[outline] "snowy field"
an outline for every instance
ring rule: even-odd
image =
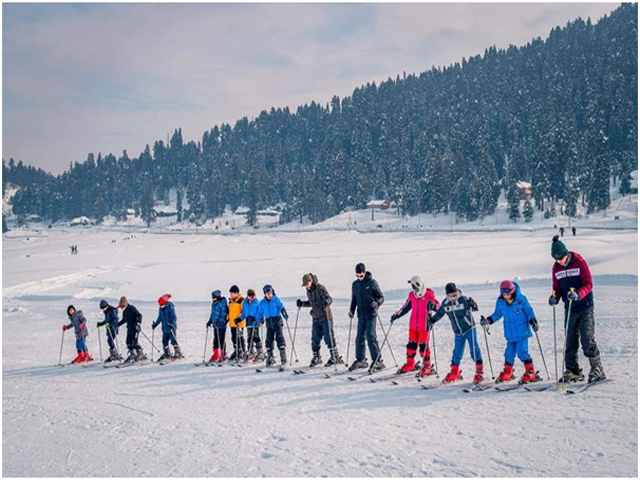
[[[274,371],[256,373],[252,367],[194,368],[193,363],[201,360],[211,290],[237,283],[243,292],[271,282],[287,307],[292,330],[295,322],[295,299],[304,295],[300,277],[311,270],[335,297],[336,334],[342,355],[346,357],[349,326],[347,311],[355,263],[364,261],[387,297],[380,313],[387,329],[389,317],[407,296],[407,278],[420,273],[442,299],[446,282],[455,281],[467,295],[475,297],[483,314],[491,314],[500,279],[517,277],[537,313],[547,365],[553,378],[553,333],[549,297],[552,260],[549,254],[552,230],[490,233],[399,233],[313,232],[252,235],[178,235],[126,234],[102,229],[18,231],[3,236],[3,470],[3,476],[548,476],[638,476],[638,334],[637,231],[580,230],[577,237],[564,237],[569,248],[585,255],[594,275],[598,341],[606,373],[614,381],[580,395],[564,396],[552,391],[539,393],[487,391],[467,394],[460,391],[472,377],[472,363],[467,354],[462,364],[464,383],[425,391],[414,381],[395,386],[388,383],[348,382],[345,375],[327,379],[320,372],[303,375]],[[166,291],[172,294],[178,316],[179,341],[188,358],[180,363],[119,369],[56,367],[66,306],[72,303],[89,317],[91,354],[99,356],[95,322],[102,317],[97,305],[102,297],[114,302],[123,294],[143,312],[146,335],[157,313],[155,300]],[[448,370],[453,342],[452,329],[445,319],[434,328],[440,379]],[[303,310],[298,325],[296,348],[302,367],[310,361],[310,318]],[[391,328],[390,341],[398,363],[403,362],[409,318],[405,316]],[[504,340],[500,324],[491,327],[490,352],[495,373],[501,369]],[[69,361],[75,354],[72,335],[66,335],[62,361]],[[537,367],[546,378],[535,339],[529,345]],[[68,245],[78,245],[79,255],[70,256]],[[489,372],[484,339],[480,337],[488,376]],[[385,363],[395,365],[388,350],[384,350]],[[516,363],[516,375],[522,375],[522,364]],[[581,355],[581,367],[589,367]]]

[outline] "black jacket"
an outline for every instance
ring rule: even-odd
[[[358,314],[358,318],[365,319],[375,318],[376,312],[378,308],[384,301],[384,297],[376,280],[374,280],[371,272],[366,272],[364,280],[355,280],[352,285],[352,298],[350,308],[350,313],[354,313],[357,306]]]
[[[318,279],[316,275],[312,275],[313,281],[311,290],[306,290],[307,297],[307,301],[302,302],[304,307],[311,307],[310,313],[315,324],[326,320],[333,321],[332,312],[330,306],[332,303],[332,299],[325,287],[321,284],[318,283]]]
[[[127,324],[127,329],[136,329],[138,325],[141,325],[143,316],[137,309],[134,305],[128,304],[126,308],[123,311],[122,316],[122,320],[118,323],[119,327],[125,323]]]

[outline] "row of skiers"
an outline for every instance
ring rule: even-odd
[[[405,363],[398,372],[405,373],[416,370],[423,377],[435,373],[431,363],[430,334],[434,325],[445,315],[449,318],[454,335],[454,346],[450,370],[443,382],[448,383],[463,379],[460,364],[468,343],[470,356],[475,363],[474,383],[484,380],[483,358],[477,335],[477,326],[472,313],[479,310],[476,301],[464,295],[453,282],[445,285],[446,298],[440,303],[419,275],[409,279],[411,289],[405,302],[390,318],[392,324],[411,310]],[[263,287],[264,298],[258,301],[254,289],[249,289],[244,299],[237,285],[232,285],[228,301],[219,290],[212,291],[211,313],[205,326],[213,328],[213,352],[209,362],[220,362],[231,360],[260,362],[265,358],[260,331],[260,325],[266,325],[265,350],[267,367],[275,364],[274,341],[279,351],[281,364],[286,365],[286,344],[283,332],[283,320],[288,321],[288,312],[270,284]],[[578,363],[579,343],[590,363],[589,382],[605,378],[595,337],[595,319],[592,277],[588,266],[582,255],[570,251],[555,235],[550,252],[554,260],[552,271],[553,290],[548,303],[555,308],[561,298],[565,306],[565,350],[563,382],[583,381],[584,377]],[[480,316],[480,327],[486,328],[503,318],[506,343],[504,368],[497,378],[498,383],[515,379],[513,369],[516,356],[524,363],[525,371],[519,382],[526,383],[540,381],[528,349],[528,340],[538,328],[535,312],[518,284],[504,279],[492,314],[488,317]],[[381,288],[362,262],[356,265],[348,316],[352,323],[357,311],[356,358],[349,370],[368,369],[373,372],[385,369],[376,334],[376,320],[382,325],[378,311],[384,300]],[[345,363],[337,349],[331,306],[333,301],[325,286],[320,284],[316,275],[307,272],[301,280],[306,292],[306,300],[297,299],[297,309],[309,308],[312,319],[312,368],[322,363],[320,351],[323,339],[329,350],[328,366]],[[102,300],[100,304],[106,319],[96,325],[106,327],[110,351],[109,361],[120,359],[114,342],[120,325],[127,323],[128,362],[146,358],[138,342],[142,315],[123,296],[118,306],[123,309],[123,319],[118,323],[117,309]],[[159,314],[152,328],[162,325],[164,352],[160,359],[183,358],[176,338],[177,318],[170,294],[158,298]],[[81,312],[70,306],[67,312],[72,322],[62,329],[75,327],[79,355],[74,361],[91,360],[86,347],[86,322]],[[230,329],[234,351],[230,359],[226,352],[226,327]],[[366,358],[365,341],[373,361],[370,366]],[[174,346],[174,354],[169,351],[169,342]],[[247,340],[242,332],[246,326]]]

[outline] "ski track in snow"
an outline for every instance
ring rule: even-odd
[[[566,240],[589,259],[595,258],[597,337],[610,383],[570,397],[553,392],[462,392],[474,370],[467,352],[462,364],[465,382],[427,391],[411,380],[396,386],[389,382],[348,381],[345,375],[329,379],[320,374],[292,375],[292,371],[255,373],[255,367],[193,367],[201,358],[210,289],[231,284],[229,269],[225,256],[244,247],[237,237],[216,239],[216,255],[209,254],[210,240],[182,235],[192,249],[179,252],[172,236],[149,236],[114,245],[102,240],[103,233],[72,238],[52,232],[38,246],[41,256],[36,265],[19,244],[20,259],[13,257],[13,242],[3,243],[3,259],[12,259],[2,277],[11,286],[3,289],[3,476],[427,476],[637,476],[638,399],[637,394],[637,234],[602,234]],[[385,323],[407,294],[404,285],[418,262],[438,286],[463,275],[466,293],[474,297],[485,315],[491,312],[496,296],[495,281],[508,270],[520,276],[540,322],[540,336],[550,373],[554,377],[551,309],[546,305],[550,281],[539,280],[550,272],[547,232],[534,234],[467,234],[463,236],[360,236],[355,243],[348,234],[251,237],[250,258],[257,256],[254,248],[269,249],[263,260],[250,269],[238,263],[238,278],[256,278],[252,285],[272,282],[284,300],[302,296],[298,277],[307,270],[317,272],[335,298],[336,335],[342,356],[346,355],[348,294],[358,250],[389,296],[379,312]],[[71,297],[89,320],[89,347],[95,359],[99,354],[95,321],[102,318],[95,301],[102,295],[125,295],[130,288],[138,296],[145,332],[151,338],[150,322],[156,319],[155,297],[166,288],[175,295],[180,342],[188,358],[170,365],[133,366],[126,369],[56,367],[64,313]],[[447,319],[435,327],[440,378],[446,374],[454,342]],[[310,358],[310,319],[305,311],[299,318],[296,347],[302,368]],[[389,336],[397,360],[403,361],[409,318],[398,320]],[[501,368],[504,343],[501,324],[491,326],[490,353],[496,375]],[[61,262],[46,249],[79,243],[81,254]],[[66,335],[62,359],[67,363],[75,354],[72,335]],[[541,375],[547,379],[534,338],[529,347]],[[183,302],[173,283],[189,285]],[[221,260],[222,271],[215,264],[196,267],[203,259]],[[296,309],[289,299],[290,327],[293,332]],[[204,299],[193,289],[194,281],[203,284]],[[305,256],[302,251],[319,247],[318,257]],[[456,250],[454,260],[447,258],[445,246]],[[522,237],[511,251],[504,237],[510,241]],[[388,367],[394,364],[386,349],[383,355]],[[505,255],[515,267],[501,268]],[[523,374],[522,363],[516,362],[516,376]],[[42,274],[49,264],[55,276]],[[147,354],[151,354],[148,342],[141,336]],[[486,350],[483,336],[479,338],[484,355]],[[124,348],[124,327],[119,342]],[[581,354],[581,367],[589,368]]]

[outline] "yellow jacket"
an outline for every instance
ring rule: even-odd
[[[238,326],[241,328],[245,328],[245,321],[238,322],[238,325],[236,325],[235,319],[241,316],[242,312],[242,304],[245,298],[240,294],[234,301],[229,298],[228,307],[228,323],[230,327],[234,327]]]

